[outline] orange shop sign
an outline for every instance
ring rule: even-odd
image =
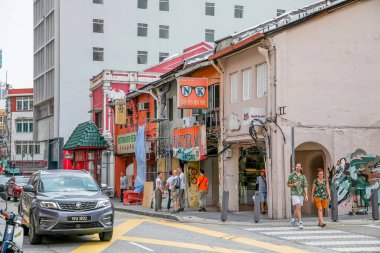
[[[208,109],[208,78],[196,78],[182,77],[177,79],[178,86],[177,91],[178,102],[177,104],[178,108],[185,109]]]

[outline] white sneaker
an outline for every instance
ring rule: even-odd
[[[298,224],[294,218],[292,218],[290,223],[294,226],[298,226]]]
[[[299,229],[303,229],[303,225],[302,222],[299,222],[299,226],[298,224]]]

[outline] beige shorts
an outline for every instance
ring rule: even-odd
[[[173,192],[172,199],[174,201],[179,201],[180,195],[179,193]]]

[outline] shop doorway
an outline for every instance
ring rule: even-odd
[[[240,148],[239,167],[239,211],[249,211],[253,210],[253,197],[255,193],[256,184],[256,180],[258,176],[260,176],[261,169],[265,168],[265,155],[256,148],[258,147],[251,147],[247,148]]]
[[[295,162],[301,162],[303,169],[303,174],[306,176],[308,184],[308,191],[309,201],[305,202],[302,211],[303,215],[308,216],[317,216],[317,210],[312,200],[311,195],[311,189],[313,180],[316,178],[317,169],[322,168],[326,175],[327,170],[327,166],[329,158],[329,154],[325,148],[321,145],[317,143],[312,142],[308,142],[300,145],[295,149]]]
[[[205,170],[205,174],[208,179],[209,189],[206,204],[212,206],[217,206],[219,199],[219,181],[218,164],[218,160],[216,156],[208,156],[208,158],[207,159],[202,161],[201,164],[201,168]]]

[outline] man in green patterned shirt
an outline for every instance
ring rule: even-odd
[[[291,223],[292,225],[297,226],[301,229],[303,229],[303,226],[301,218],[301,208],[303,205],[303,200],[308,201],[307,188],[308,184],[305,176],[301,173],[302,167],[301,163],[297,163],[296,166],[296,171],[290,174],[289,176],[287,185],[290,187],[291,191],[291,197],[293,206],[295,206],[293,218],[292,217]],[[297,220],[298,220],[298,224],[297,225]]]

